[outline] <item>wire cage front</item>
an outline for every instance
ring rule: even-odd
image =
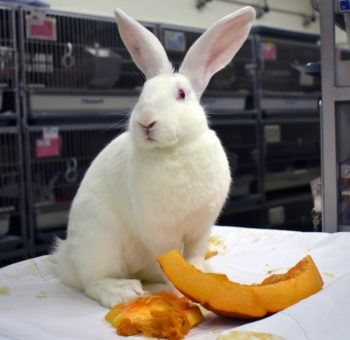
[[[203,95],[202,102],[209,108],[219,108],[229,110],[234,110],[245,109],[247,96],[252,94],[254,90],[254,57],[253,40],[249,37],[229,64],[225,68],[214,75],[210,81]],[[163,45],[174,68],[178,70],[187,52],[196,40],[203,34],[204,30],[185,27],[161,24],[159,27],[159,38]],[[232,101],[229,103],[219,99],[214,104],[212,98],[209,102],[206,97],[214,97],[222,98],[229,97]]]
[[[338,177],[338,223],[341,229],[342,230],[350,231],[350,132],[349,134],[350,126],[350,106],[349,102],[336,103],[336,134],[337,156],[336,154]]]
[[[0,87],[4,89],[12,89],[16,87],[15,79],[16,67],[16,56],[17,50],[15,32],[15,9],[7,7],[0,5]]]
[[[64,238],[70,206],[85,173],[94,159],[103,148],[123,131],[122,125],[90,125],[81,126],[60,126],[56,138],[51,139],[48,146],[43,137],[43,127],[29,127],[29,136],[30,152],[27,156],[29,160],[27,170],[30,176],[27,173],[28,197],[32,244],[32,253],[36,254],[50,243],[55,235]]]
[[[221,214],[216,224],[220,226],[235,226],[251,228],[262,228],[262,207],[259,205],[253,205],[241,207],[239,208],[232,206],[228,203],[225,209]]]
[[[265,191],[270,191],[296,187],[301,186],[308,186],[310,181],[320,175],[320,127],[318,118],[305,119],[292,118],[294,119],[267,120],[263,121],[263,139],[264,143],[263,147],[264,161],[264,183]]]
[[[233,199],[245,198],[246,199],[257,198],[259,195],[259,158],[258,127],[257,122],[254,118],[249,119],[243,114],[240,118],[229,115],[223,116],[213,114],[209,116],[211,128],[215,130],[226,152],[229,161],[231,173],[233,180],[229,196]]]
[[[259,57],[261,61],[261,71],[260,76],[261,78],[260,87],[262,91],[287,92],[300,92],[305,93],[320,92],[320,80],[304,73],[305,65],[310,62],[316,62],[320,61],[320,47],[315,44],[264,37],[259,37],[258,41],[259,51]]]
[[[23,177],[22,166],[22,160],[20,152],[20,137],[18,127],[0,127],[0,264],[2,258],[7,264],[13,257],[20,256],[25,257],[26,247],[25,231],[23,227],[24,219],[24,213],[23,200],[24,194],[22,178]]]
[[[18,86],[17,81],[17,73],[18,67],[17,60],[18,56],[16,38],[16,20],[15,22],[16,9],[11,7],[7,7],[0,4],[0,113],[7,111],[13,111],[15,99],[14,92]]]
[[[21,255],[14,254],[14,255],[11,254],[10,256],[2,257],[0,252],[0,268],[13,264],[19,262],[23,261],[27,259],[27,256],[23,254]]]
[[[306,64],[320,61],[320,46],[316,44],[319,39],[319,35],[284,30],[260,26],[252,27],[251,34],[255,36],[258,66],[258,96],[260,109],[265,110],[285,109],[286,110],[296,110],[305,109],[317,111],[321,88],[320,85],[320,78],[314,77],[305,73],[305,68]]]
[[[106,91],[133,90],[143,85],[144,77],[132,60],[130,55],[120,37],[115,19],[82,15],[48,10],[40,14],[30,8],[25,8],[21,11],[22,31],[22,39],[26,85],[27,89],[44,89],[53,91],[78,90],[102,90]],[[156,26],[152,24],[143,25],[152,32],[156,34]]]
[[[256,117],[250,120],[242,114],[241,119],[227,115],[225,119],[219,117],[215,115],[211,115],[210,123],[213,130],[215,130],[226,152],[231,170],[232,182],[228,199],[216,224],[224,226],[236,226],[254,228],[258,228],[262,227],[262,209],[260,204],[261,198],[260,186],[261,174],[259,170],[259,161],[260,163],[259,150],[258,123]]]
[[[21,133],[19,121],[19,102],[18,71],[19,67],[18,60],[17,37],[17,22],[16,17],[18,9],[14,6],[0,5],[0,266],[4,266],[26,258],[27,256],[27,245],[25,225],[24,197],[23,178],[23,164],[21,138]]]
[[[311,194],[310,193],[301,195],[269,202],[265,210],[266,228],[273,229],[289,230],[298,231],[309,232],[313,231],[313,221],[311,212],[314,206]]]

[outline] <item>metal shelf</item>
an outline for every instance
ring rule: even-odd
[[[350,100],[350,86],[348,87],[333,87],[333,100],[336,101],[346,101]]]

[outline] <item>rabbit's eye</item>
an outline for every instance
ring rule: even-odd
[[[185,92],[181,89],[179,89],[178,94],[178,99],[185,99]]]

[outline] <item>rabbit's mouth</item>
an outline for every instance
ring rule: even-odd
[[[153,135],[154,134],[153,130],[152,130],[147,129],[143,130],[144,137],[146,141],[148,141],[155,142],[156,140]]]

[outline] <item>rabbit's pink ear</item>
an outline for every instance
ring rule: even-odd
[[[128,16],[120,9],[115,9],[115,15],[118,25],[120,35],[124,43],[131,55],[134,61],[139,68],[145,75],[147,80],[161,74],[173,73],[172,66],[167,57],[165,50],[157,38],[149,31],[135,20]]]
[[[211,77],[217,72],[228,64],[243,44],[249,33],[252,22],[255,18],[255,10],[249,6],[241,9],[221,19],[207,30],[190,48],[178,72],[187,77],[190,81],[195,94],[200,97],[208,84]]]

